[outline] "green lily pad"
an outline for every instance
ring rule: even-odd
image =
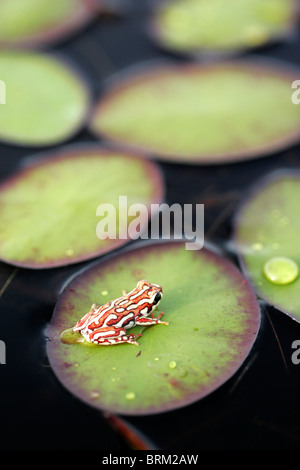
[[[73,32],[87,23],[91,19],[91,14],[83,0],[1,0],[0,5],[0,16],[1,20],[0,39],[0,43],[7,45],[16,44],[32,46],[41,45],[55,42],[66,37]]]
[[[166,48],[185,53],[222,53],[251,48],[264,45],[270,42],[287,36],[295,26],[297,16],[294,0],[192,0],[176,0],[163,3],[155,12],[151,26],[152,35]]]
[[[238,211],[235,221],[235,247],[245,274],[250,280],[260,297],[300,323],[300,280],[299,276],[300,256],[300,211],[299,207],[300,193],[300,172],[277,172],[256,186]]]
[[[86,84],[75,70],[62,60],[49,54],[25,51],[2,51],[0,53],[0,77],[5,86],[5,100],[5,104],[1,104],[0,123],[0,140],[17,145],[34,146],[42,146],[55,144],[66,140],[73,136],[83,125],[90,107],[90,94]]]
[[[119,196],[126,196],[128,207],[135,203],[142,203],[149,209],[151,203],[160,203],[163,196],[163,181],[156,165],[133,156],[103,149],[99,146],[70,146],[58,151],[54,151],[38,156],[35,163],[22,169],[0,185],[0,216],[1,220],[0,239],[0,259],[11,264],[31,268],[47,268],[70,264],[97,256],[129,242],[126,223],[123,231],[119,233]],[[116,227],[115,237],[110,230],[114,230],[113,222],[108,225],[109,239],[99,239],[96,230],[101,218],[96,214],[98,206],[103,204],[111,204],[116,213],[115,223]],[[148,225],[148,215],[141,218],[141,230]],[[128,225],[133,217],[127,217]]]
[[[255,295],[237,268],[229,261],[206,249],[195,251],[187,250],[182,242],[161,242],[154,244],[140,244],[134,249],[124,251],[101,263],[94,263],[91,267],[80,272],[64,289],[60,296],[47,331],[47,354],[52,368],[57,377],[66,388],[83,401],[97,408],[130,415],[159,413],[189,404],[209,394],[227,381],[238,369],[249,354],[257,335],[260,322],[260,312]],[[135,327],[127,331],[142,335],[138,340],[139,345],[121,344],[106,346],[83,342],[81,332],[72,332],[72,327],[90,308],[93,303],[101,305],[121,296],[121,290],[131,291],[140,279],[146,279],[151,283],[159,284],[163,289],[163,298],[159,305],[159,310],[164,312],[163,320],[170,323],[144,327]]]
[[[109,140],[118,147],[136,149],[147,156],[178,162],[205,164],[228,162],[259,157],[284,148],[300,140],[300,117],[299,108],[292,103],[291,83],[300,76],[300,72],[271,62],[237,60],[235,61],[204,65],[191,64],[179,65],[149,65],[146,70],[134,70],[123,78],[116,79],[103,95],[96,107],[89,126],[93,132]]]

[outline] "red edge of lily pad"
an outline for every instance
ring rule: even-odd
[[[88,155],[97,153],[101,156],[108,157],[118,152],[106,148],[101,145],[88,143],[89,144],[80,144],[68,145],[57,150],[43,152],[28,158],[22,167],[12,175],[5,180],[0,185],[0,192],[4,189],[15,183],[26,175],[33,167],[46,165],[50,162],[65,159],[81,158],[82,154]],[[109,247],[82,254],[81,256],[74,256],[71,260],[68,256],[57,261],[42,263],[38,263],[33,260],[30,262],[19,262],[1,257],[0,260],[14,266],[33,269],[43,269],[52,268],[70,265],[95,258],[96,257],[107,253],[128,243],[131,239],[117,239]],[[163,176],[161,171],[155,163],[145,160],[144,164],[148,173],[155,182],[155,191],[151,203],[162,203],[165,191]],[[122,152],[123,158],[136,159],[138,158],[134,155]],[[148,214],[150,218],[150,210]]]
[[[227,164],[269,156],[273,153],[282,151],[300,142],[300,128],[284,137],[275,143],[271,142],[254,149],[248,150],[242,149],[238,152],[229,152],[210,154],[200,154],[196,159],[187,154],[176,154],[151,150],[142,145],[136,145],[114,137],[108,133],[94,129],[93,123],[95,118],[105,107],[110,106],[110,101],[118,94],[140,82],[147,81],[153,76],[157,76],[183,70],[188,74],[223,68],[229,69],[236,68],[247,71],[250,73],[260,75],[264,73],[288,79],[290,84],[300,76],[300,69],[286,62],[267,57],[256,56],[253,54],[251,58],[242,58],[220,61],[203,65],[191,62],[179,65],[170,60],[160,59],[146,61],[136,65],[130,66],[110,77],[104,85],[102,94],[95,104],[88,122],[88,129],[94,137],[105,141],[105,145],[120,150],[134,152],[146,158],[175,163],[193,165],[212,165]]]
[[[47,46],[54,45],[68,38],[91,23],[94,17],[94,13],[88,5],[88,0],[80,0],[81,5],[80,8],[69,17],[67,21],[63,21],[54,26],[48,28],[37,33],[29,35],[20,39],[10,40],[0,40],[0,45],[3,47],[19,47],[28,49],[43,48]]]
[[[160,250],[171,249],[176,246],[185,245],[181,242],[175,241],[160,241],[154,243],[150,241],[139,243],[132,247],[126,247],[119,253],[114,253],[109,255],[102,261],[96,261],[89,266],[84,268],[68,282],[63,287],[53,313],[52,318],[47,330],[47,340],[46,351],[51,366],[55,374],[63,386],[78,398],[87,404],[99,410],[127,416],[137,416],[157,414],[180,408],[194,403],[212,393],[227,382],[242,366],[248,357],[256,341],[259,332],[261,321],[260,307],[255,294],[250,285],[243,276],[241,272],[232,262],[213,251],[209,248],[202,248],[201,253],[214,263],[221,263],[223,268],[229,271],[245,294],[246,302],[253,315],[249,322],[249,329],[251,329],[251,334],[249,333],[240,347],[243,350],[239,357],[239,359],[231,363],[230,372],[226,372],[215,381],[212,386],[208,387],[200,393],[192,393],[179,401],[174,402],[169,402],[167,406],[163,406],[160,408],[150,406],[146,410],[137,408],[133,411],[118,407],[113,409],[103,406],[97,405],[90,396],[77,390],[77,385],[74,385],[70,379],[65,380],[64,373],[65,365],[58,360],[55,354],[55,344],[61,341],[60,334],[65,327],[60,321],[59,314],[60,306],[64,301],[64,297],[76,293],[76,286],[89,283],[89,277],[100,268],[117,261],[119,257],[129,257],[139,250],[149,250],[154,249],[159,253]]]
[[[295,170],[285,169],[283,170],[275,170],[270,174],[260,179],[251,189],[239,206],[233,219],[233,238],[234,248],[239,265],[247,281],[256,293],[258,297],[273,307],[277,309],[299,323],[299,318],[295,317],[293,314],[269,298],[254,284],[246,266],[243,255],[238,248],[238,238],[237,234],[240,221],[244,209],[252,199],[254,197],[267,186],[285,177],[300,179],[300,170]]]
[[[262,43],[254,46],[238,46],[234,48],[222,49],[209,49],[198,47],[182,50],[167,44],[165,42],[161,37],[157,18],[161,9],[169,3],[172,3],[172,0],[162,0],[161,5],[156,5],[152,8],[151,17],[145,28],[148,35],[157,46],[163,50],[171,52],[181,56],[188,57],[192,59],[198,58],[219,59],[236,56],[251,51],[257,51],[267,46],[271,46],[280,42],[289,40],[296,32],[299,19],[299,9],[297,4],[297,0],[294,1],[287,28],[285,32],[279,33],[272,36]]]

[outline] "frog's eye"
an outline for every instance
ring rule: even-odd
[[[157,293],[154,298],[153,303],[155,306],[161,299],[161,294],[159,293]]]

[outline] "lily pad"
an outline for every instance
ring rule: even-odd
[[[83,0],[1,0],[0,5],[0,16],[1,20],[0,39],[0,44],[5,45],[38,46],[56,42],[64,38],[84,25],[91,19],[92,15]]]
[[[163,181],[156,165],[133,156],[104,149],[99,146],[84,145],[82,146],[69,146],[59,151],[53,151],[37,157],[35,163],[22,169],[0,185],[0,216],[1,220],[0,239],[0,259],[11,264],[31,268],[48,268],[75,263],[110,251],[128,242],[127,226],[133,217],[125,219],[123,231],[119,232],[119,196],[126,196],[128,207],[135,203],[142,203],[149,209],[151,203],[160,203],[163,196]],[[111,204],[115,213],[115,235],[113,221],[109,223],[108,232],[110,238],[100,239],[96,231],[101,217],[96,215],[98,205]],[[148,215],[142,215],[141,220],[141,231],[148,223]]]
[[[152,34],[160,44],[169,49],[186,53],[226,53],[261,46],[278,39],[287,37],[295,27],[297,15],[294,0],[235,0],[175,0],[164,2],[156,9],[151,26]]]
[[[245,274],[250,280],[260,297],[300,323],[300,280],[299,276],[300,256],[300,211],[299,207],[300,193],[300,171],[281,171],[272,175],[256,186],[238,211],[235,221],[235,247],[240,259],[241,265]]]
[[[91,130],[119,147],[137,149],[147,156],[178,162],[205,164],[229,162],[263,156],[284,148],[300,140],[300,110],[292,103],[291,83],[300,76],[300,72],[279,64],[256,59],[251,61],[241,60],[204,65],[192,64],[177,65],[163,64],[149,64],[145,70],[134,69],[108,87],[95,109],[90,124]]]
[[[133,415],[158,413],[184,406],[202,398],[224,384],[240,367],[248,355],[255,341],[260,323],[260,312],[255,295],[237,268],[230,262],[206,248],[196,251],[187,250],[182,242],[159,242],[155,244],[140,244],[134,249],[128,249],[80,272],[64,289],[58,301],[48,331],[47,352],[52,369],[63,385],[76,396],[88,404],[100,409],[122,414]],[[168,321],[169,325],[161,324],[145,327],[135,327],[128,331],[142,335],[138,340],[139,345],[121,344],[106,346],[83,342],[81,332],[72,332],[72,327],[94,303],[101,305],[121,296],[121,290],[131,291],[142,278],[163,287],[163,296],[158,309],[164,312],[163,321]]]
[[[86,84],[77,72],[62,59],[49,54],[28,51],[2,50],[0,54],[0,77],[6,88],[1,87],[1,96],[5,94],[5,104],[1,104],[0,123],[0,140],[17,145],[32,146],[42,146],[60,143],[72,137],[83,125],[90,107],[90,93]]]

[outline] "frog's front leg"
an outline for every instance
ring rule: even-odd
[[[157,324],[164,324],[169,325],[169,322],[165,322],[160,320],[164,312],[161,312],[159,316],[155,318],[153,317],[145,317],[141,315],[136,317],[136,319],[135,324],[141,326],[149,326]]]
[[[92,331],[89,330],[81,332],[87,341],[101,345],[112,345],[126,343],[138,345],[135,339],[143,335],[139,334],[127,334],[125,328],[118,328],[111,326],[107,327],[103,327],[96,329]]]

